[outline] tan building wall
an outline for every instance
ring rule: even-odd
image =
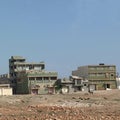
[[[72,71],[72,75],[82,77],[89,80],[90,85],[94,85],[95,90],[102,90],[107,89],[105,90],[110,89],[116,89],[117,85],[116,87],[116,66],[114,65],[110,65],[101,64],[97,65],[90,65],[78,67],[78,69],[74,71]]]

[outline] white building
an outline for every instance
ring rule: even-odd
[[[117,88],[120,89],[120,77],[118,77],[117,79],[116,77]]]
[[[0,95],[13,95],[12,91],[12,87],[11,89],[10,84],[0,84]]]

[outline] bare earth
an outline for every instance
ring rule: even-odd
[[[63,94],[49,95],[24,95],[4,96],[0,96],[0,120],[120,120],[120,90],[110,90],[108,91],[96,91],[92,94],[87,93],[83,92],[71,94],[61,95]]]

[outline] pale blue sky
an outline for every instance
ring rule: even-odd
[[[8,59],[13,55],[18,55],[23,56],[29,61],[35,62],[44,61],[46,64],[46,70],[58,71],[60,77],[62,77],[71,75],[71,71],[77,69],[78,66],[93,64],[105,63],[106,64],[115,64],[117,67],[117,71],[120,72],[120,57],[119,53],[120,49],[120,0],[1,0],[0,3],[0,52],[1,56],[0,63],[0,74],[7,73],[8,71]]]

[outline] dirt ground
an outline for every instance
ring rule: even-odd
[[[4,96],[0,96],[0,120],[120,120],[120,90],[110,90],[108,91],[96,91],[92,94],[90,94],[86,92],[81,92],[72,94],[68,94],[44,95],[22,95]]]

